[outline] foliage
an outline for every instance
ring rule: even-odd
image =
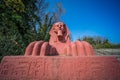
[[[61,20],[61,16],[63,15],[65,11],[63,7],[62,8],[62,3],[57,3],[56,6],[52,12],[52,13],[49,12],[46,14],[45,15],[43,18],[43,21],[40,23],[38,31],[38,39],[40,40],[49,41],[50,36],[49,33],[49,32],[51,28],[54,23]]]
[[[120,48],[120,44],[112,44],[113,48]]]
[[[52,17],[49,18],[49,14],[46,14],[43,21],[44,21],[40,26],[38,30],[38,33],[41,40],[48,41],[50,36],[49,37],[49,32],[51,28],[52,24]]]
[[[81,40],[89,42],[94,48],[120,48],[120,44],[114,44],[110,42],[107,38],[105,38],[98,36],[92,36],[94,37],[89,36],[85,36],[84,38],[83,36],[83,39],[78,38],[80,39],[77,40]]]
[[[60,12],[57,18],[54,15],[52,11],[51,13],[47,12],[46,13],[48,6],[48,2],[47,2],[44,0],[0,0],[0,58],[7,55],[20,55],[24,54],[25,49],[28,44],[33,41],[37,40],[41,40],[48,41],[49,39],[49,35],[48,33],[53,23],[56,22],[56,19],[59,20],[60,18],[60,14],[62,14],[62,11],[61,11],[58,10],[58,9],[61,8],[61,10],[63,9],[60,7],[58,8],[57,7],[57,11],[55,9],[54,13],[57,14],[58,12],[58,11]]]

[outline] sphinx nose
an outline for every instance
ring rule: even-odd
[[[58,25],[58,28],[61,29],[62,25]]]
[[[61,30],[61,26],[59,26],[60,31]]]

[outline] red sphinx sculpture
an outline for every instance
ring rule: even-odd
[[[49,42],[39,41],[31,42],[26,49],[25,54],[25,56],[31,55],[34,56],[47,56],[58,55],[73,56],[85,56],[94,55],[94,51],[92,47],[89,43],[85,41],[81,41],[71,42],[70,39],[69,35],[70,33],[68,29],[64,23],[62,22],[58,22],[54,24],[51,29],[49,33],[50,34],[50,38]]]

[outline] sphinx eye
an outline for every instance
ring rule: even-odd
[[[63,25],[60,25],[61,28]]]
[[[59,27],[59,25],[56,26]]]

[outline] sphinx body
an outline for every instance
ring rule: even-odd
[[[94,51],[92,46],[87,42],[85,41],[81,41],[71,42],[70,39],[69,35],[70,35],[69,31],[65,24],[62,22],[58,22],[54,24],[51,29],[49,33],[50,34],[50,38],[49,42],[39,41],[31,42],[26,49],[25,54],[25,56],[31,55],[32,56],[52,56],[56,55],[71,56],[85,56],[94,55]]]

